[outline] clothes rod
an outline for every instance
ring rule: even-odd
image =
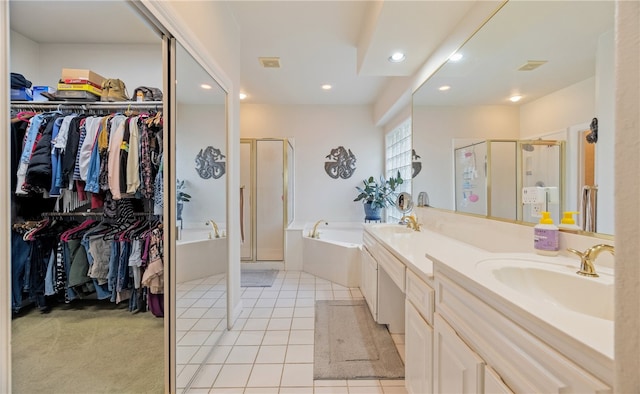
[[[20,102],[11,102],[11,107],[14,109],[47,109],[51,110],[68,109],[81,109],[85,110],[96,109],[147,109],[162,110],[163,105],[163,101],[131,102],[81,102],[59,101],[35,102],[28,102],[22,101]]]
[[[78,216],[84,217],[99,216],[104,216],[104,212],[45,212],[41,214],[44,217],[57,217]],[[133,215],[135,217],[139,217],[158,216],[150,212],[134,212]]]

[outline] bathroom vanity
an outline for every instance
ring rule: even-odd
[[[611,268],[599,267],[600,278],[586,278],[575,274],[580,260],[566,256],[549,257],[526,253],[488,251],[426,228],[418,232],[396,224],[369,224],[365,228],[362,255],[362,291],[377,322],[388,325],[392,334],[401,327],[405,335],[405,383],[409,393],[520,393],[524,392],[565,393],[609,393],[613,384],[613,272]]]

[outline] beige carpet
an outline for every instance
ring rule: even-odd
[[[49,314],[42,314],[35,309],[23,312],[12,321],[12,380],[13,394],[50,393],[162,393],[164,389],[164,342],[163,319],[154,317],[149,311],[132,315],[127,309],[127,305],[115,305],[106,301],[78,300],[69,305],[56,306]]]
[[[316,301],[315,322],[314,371],[314,379],[399,379],[404,378],[404,366],[396,347],[386,327],[378,324],[373,320],[365,300],[337,300],[335,301]]]

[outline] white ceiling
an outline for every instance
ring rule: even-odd
[[[229,1],[228,5],[234,14],[242,34],[241,61],[241,89],[250,95],[246,102],[292,104],[372,104],[390,78],[412,75],[471,6],[474,1]],[[43,43],[158,43],[158,37],[124,1],[46,1],[12,0],[10,4],[11,28],[34,41]],[[263,69],[258,60],[259,56],[276,56],[281,58],[281,69]],[[408,58],[404,63],[392,64],[387,59],[394,50],[405,50]],[[319,87],[327,82],[334,88],[326,92]],[[62,23],[72,18],[72,23]]]
[[[227,1],[241,32],[241,90],[250,95],[246,102],[281,104],[337,105],[372,104],[393,78],[405,78],[414,74],[430,55],[452,31],[473,5],[475,1],[405,1],[401,0],[353,1]],[[514,66],[541,57],[551,60],[538,71],[551,75],[552,70],[561,69],[562,77],[580,78],[593,72],[593,45],[566,45],[561,51],[553,48],[554,38],[579,32],[588,34],[592,43],[594,36],[612,21],[612,1],[512,1],[494,17],[496,21],[503,19],[507,26],[492,27],[492,19],[464,49],[476,54],[477,58],[467,57],[456,70],[438,72],[428,83],[439,83],[437,78],[445,77],[462,82],[463,75],[487,75],[466,82],[462,97],[478,101],[489,87],[496,100],[505,98],[502,92],[515,89]],[[11,28],[38,43],[158,43],[158,37],[125,1],[46,1],[12,0],[10,4]],[[264,69],[257,59],[262,56],[281,58],[281,69]],[[488,47],[497,38],[524,38],[527,42],[505,44],[499,50]],[[528,85],[532,90],[527,99],[553,88],[543,80]],[[408,56],[404,63],[392,64],[386,59],[394,50],[404,50]],[[454,103],[461,98],[453,88],[444,102],[442,95],[430,97],[438,104]],[[516,14],[507,14],[508,9],[528,8]],[[333,90],[325,91],[319,87],[326,83],[333,85]],[[572,12],[577,18],[568,18],[562,9]],[[555,33],[555,24],[560,24],[563,33]],[[575,7],[593,4],[576,13]],[[548,82],[557,82],[555,78],[548,77]],[[73,23],[62,23],[72,17]],[[491,53],[489,58],[479,55]]]
[[[498,105],[511,104],[507,99],[513,94],[519,93],[524,97],[517,105],[525,104],[550,93],[584,80],[595,75],[598,40],[603,33],[613,31],[614,13],[614,1],[510,1],[458,51],[465,56],[459,63],[448,62],[421,87],[414,97],[415,102],[421,105]],[[529,60],[544,60],[548,62],[533,71],[516,71]],[[437,89],[444,85],[452,86],[450,90],[442,92]]]

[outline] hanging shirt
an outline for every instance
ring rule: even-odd
[[[140,117],[135,117],[130,122],[129,130],[130,134],[128,156],[126,172],[127,182],[127,187],[126,192],[134,195],[140,186],[139,157],[139,129],[138,125],[140,121]]]
[[[87,181],[87,176],[89,169],[89,163],[91,159],[92,153],[98,134],[101,129],[102,117],[90,117],[86,119],[85,126],[85,135],[77,154],[76,167],[78,171],[78,179]]]
[[[49,191],[49,195],[56,197],[60,195],[60,188],[56,184],[56,178],[58,173],[61,169],[61,159],[62,150],[55,147],[56,140],[60,132],[61,126],[66,118],[57,118],[54,122],[54,126],[52,132],[52,136],[51,145],[52,143],[51,157],[52,173],[51,186]]]
[[[38,114],[31,118],[29,122],[29,126],[26,133],[22,152],[17,172],[17,181],[15,194],[25,195],[29,193],[21,188],[25,184],[26,175],[30,159],[37,140],[39,130],[44,120],[44,115]]]
[[[122,115],[116,115],[112,122],[112,131],[109,138],[108,159],[107,169],[108,171],[108,186],[114,200],[118,200],[121,199],[120,185],[119,179],[120,175],[120,154],[125,128],[126,117]]]

